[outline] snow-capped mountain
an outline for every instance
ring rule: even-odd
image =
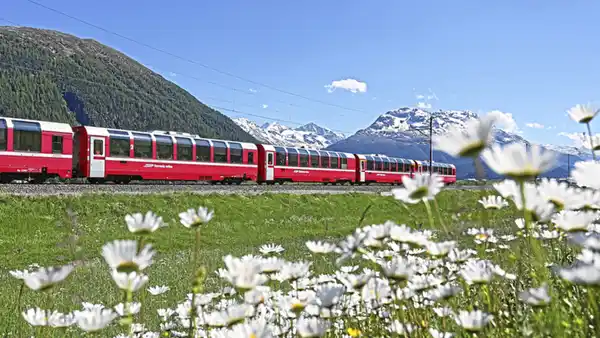
[[[370,126],[341,141],[331,145],[327,149],[332,150],[368,154],[377,153],[419,160],[429,160],[429,126],[431,113],[418,108],[404,107],[381,114]],[[441,110],[433,113],[432,130],[434,135],[444,134],[452,127],[465,127],[469,120],[479,117],[472,111]],[[572,166],[576,161],[589,158],[588,152],[572,147],[541,145],[546,149],[559,153],[559,164],[557,168],[547,174],[554,177],[565,177],[568,171],[567,164],[569,160]],[[445,153],[434,150],[433,160],[439,162],[454,163],[457,167],[458,176],[462,178],[474,177],[474,169],[472,160],[455,158]],[[506,144],[516,142],[531,143],[518,134],[496,128],[495,135],[495,143]],[[495,177],[490,169],[486,169],[490,177]],[[567,154],[571,156],[568,160]]]
[[[329,129],[311,123],[295,128],[291,128],[276,122],[270,123],[266,123],[260,126],[255,122],[245,118],[237,118],[232,120],[239,125],[244,130],[260,141],[266,143],[280,146],[313,148],[318,149],[324,148],[345,138],[343,134],[335,132]]]

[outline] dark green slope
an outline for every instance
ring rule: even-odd
[[[83,39],[55,31],[30,28],[0,27],[0,115],[5,116],[145,131],[158,129],[193,133],[206,137],[255,142],[254,138],[244,131],[229,118],[205,105],[181,88],[116,50],[89,39]]]

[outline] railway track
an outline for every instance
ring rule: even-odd
[[[255,195],[265,193],[319,194],[339,194],[352,192],[359,193],[379,193],[388,192],[395,187],[387,185],[353,186],[348,185],[342,186],[337,186],[313,184],[287,184],[270,186],[253,184],[231,185],[212,185],[199,183],[195,184],[182,183],[168,184],[137,183],[125,185],[107,184],[16,184],[0,185],[0,194],[31,196],[70,195],[77,195],[89,193],[112,194],[140,194],[186,192],[202,194],[236,194]],[[455,185],[444,188],[448,190],[481,190],[491,188],[487,186],[475,186]]]

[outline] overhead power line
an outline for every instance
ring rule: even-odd
[[[260,86],[285,94],[318,103],[354,112],[367,113],[366,111],[340,105],[309,97],[282,89],[257,81],[253,80],[225,71],[210,66],[195,60],[190,59],[157,47],[148,44],[129,37],[117,32],[105,28],[74,16],[51,7],[45,5],[33,0],[25,0],[35,5],[84,24],[139,45],[147,48],[195,65],[199,66],[230,77]]]
[[[55,76],[79,81],[112,89],[116,91],[142,94],[152,99],[161,98],[174,102],[179,102],[175,99],[165,95],[150,94],[146,92],[118,86],[110,85],[89,80],[82,78],[71,76],[50,71],[37,69],[13,64],[1,61],[0,60],[0,65],[2,65],[13,68],[38,73],[43,73]],[[297,125],[303,125],[307,122],[301,122],[281,119],[255,114],[249,113],[234,109],[207,105],[208,107],[217,111],[222,110],[237,113],[242,115],[256,117],[271,121],[294,124]],[[207,97],[208,99],[235,104],[240,104],[233,101],[225,99],[212,97]],[[331,129],[330,130],[347,134],[353,134],[349,132]]]

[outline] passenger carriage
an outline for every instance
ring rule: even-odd
[[[256,180],[258,155],[256,144],[209,139],[185,133],[159,131],[143,132],[82,126],[74,128],[76,141],[74,166],[77,170],[77,176],[86,177],[93,183],[112,181],[119,183],[127,183],[133,180],[160,180],[207,181],[214,183],[238,184],[248,180]]]
[[[41,183],[50,177],[70,178],[72,174],[72,130],[69,124],[4,117],[0,117],[0,183],[9,183],[16,179],[30,181],[34,183]]]
[[[356,159],[360,162],[356,174],[356,182],[359,184],[384,183],[395,184],[401,184],[404,176],[411,177],[416,170],[416,165],[415,161],[407,159],[393,157],[389,157],[385,155],[368,155],[356,154]]]
[[[452,164],[436,162],[434,160],[433,164],[432,173],[436,173],[442,178],[445,184],[452,184],[456,182],[456,167]],[[415,161],[418,162],[419,171],[425,173],[429,173],[429,161]]]
[[[277,147],[270,145],[258,144],[259,156],[259,163],[258,184],[266,183],[269,184],[289,182],[311,182],[329,184],[338,184],[353,183],[355,179],[356,164],[355,155],[348,153],[289,147]]]

